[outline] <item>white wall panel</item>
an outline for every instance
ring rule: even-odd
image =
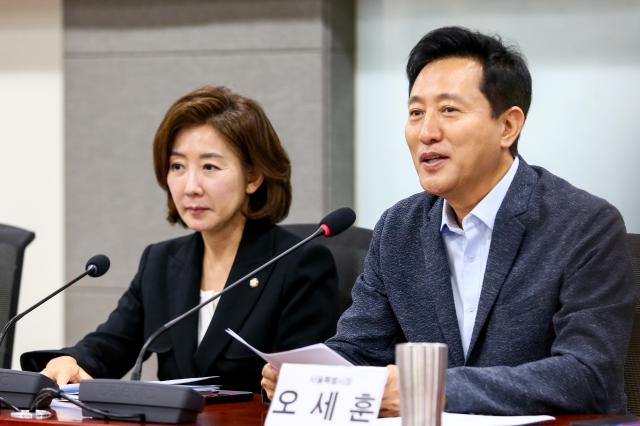
[[[2,163],[0,170],[0,222],[29,229],[36,233],[36,238],[27,249],[24,262],[21,292],[18,311],[22,311],[62,284],[64,280],[63,173],[63,87],[62,64],[62,6],[60,0],[0,0],[0,126],[1,130],[0,147]],[[15,338],[13,367],[18,368],[18,354],[31,349],[59,347],[63,341],[63,297],[57,297],[28,315],[18,324]],[[85,265],[79,265],[80,273]]]

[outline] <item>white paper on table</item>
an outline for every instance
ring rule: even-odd
[[[444,412],[442,419],[442,426],[517,426],[535,424],[543,422],[555,420],[553,416],[543,415],[521,416],[496,416],[448,413]],[[391,418],[381,418],[372,423],[376,426],[401,426],[401,417],[393,417]]]
[[[79,383],[67,383],[69,384],[59,385],[60,390],[65,393],[69,395],[77,395],[79,391]]]
[[[188,385],[192,383],[197,383],[205,380],[220,377],[218,376],[209,376],[207,377],[203,377],[187,378],[170,380],[160,381],[149,381],[152,383],[170,384],[177,385],[181,385],[185,384]],[[64,385],[60,385],[60,390],[65,393],[69,395],[79,394],[79,383],[69,383]],[[198,384],[193,386],[198,387]]]
[[[283,363],[308,364],[330,365],[343,366],[352,366],[353,364],[332,350],[324,344],[316,344],[296,349],[274,353],[265,353],[260,351],[252,346],[228,327],[225,331],[235,339],[244,345],[270,364],[275,368],[279,370]]]
[[[188,385],[193,384],[210,379],[214,378],[218,378],[220,376],[208,376],[206,377],[201,377],[189,378],[177,379],[158,381],[150,381],[151,383],[155,383],[175,385]]]
[[[53,399],[50,404],[50,408],[55,411],[56,416],[58,421],[82,421],[83,418],[91,418],[82,415],[82,409],[79,407],[65,400]],[[77,399],[77,396],[69,396],[72,398]]]

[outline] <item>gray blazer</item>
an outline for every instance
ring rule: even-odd
[[[394,344],[406,341],[444,342],[448,345],[449,366],[446,377],[447,411],[502,414],[589,412],[616,413],[627,412],[623,385],[623,368],[630,332],[635,298],[629,261],[624,244],[625,227],[619,212],[605,201],[576,188],[542,168],[529,166],[521,159],[516,175],[497,214],[474,328],[468,353],[465,360],[453,300],[449,268],[440,231],[443,199],[427,193],[420,193],[401,201],[384,213],[377,224],[362,274],[353,287],[353,304],[341,317],[336,335],[326,343],[356,364],[383,365],[394,363]]]

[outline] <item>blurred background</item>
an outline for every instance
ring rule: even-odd
[[[315,222],[334,207],[352,206],[358,214],[358,225],[371,228],[385,208],[420,189],[403,137],[407,95],[404,68],[409,51],[424,33],[443,25],[459,25],[501,35],[506,42],[519,46],[527,58],[533,78],[533,102],[519,145],[520,152],[528,163],[539,165],[614,204],[621,211],[630,232],[640,233],[640,149],[637,99],[640,94],[640,0],[447,1],[409,0],[0,0],[0,222],[36,231],[36,238],[26,251],[19,311],[81,272],[88,257],[103,252],[112,258],[112,270],[102,278],[85,280],[23,319],[18,325],[14,353],[71,344],[104,320],[135,272],[144,246],[186,232],[165,222],[165,197],[153,177],[151,150],[154,131],[169,105],[180,95],[205,84],[224,85],[263,104],[293,162],[294,202],[287,222]]]

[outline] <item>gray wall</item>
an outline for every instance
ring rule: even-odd
[[[271,119],[293,163],[294,200],[288,222],[314,222],[334,207],[353,204],[353,49],[354,7],[352,1],[328,0],[251,0],[221,1],[187,0],[67,0],[64,4],[65,137],[66,275],[71,276],[81,271],[88,256],[102,251],[112,258],[112,270],[103,278],[82,282],[66,294],[66,343],[71,344],[103,320],[135,273],[140,255],[145,245],[186,232],[165,223],[165,195],[156,185],[152,168],[151,148],[154,131],[168,106],[180,95],[206,84],[225,85],[260,102]]]

